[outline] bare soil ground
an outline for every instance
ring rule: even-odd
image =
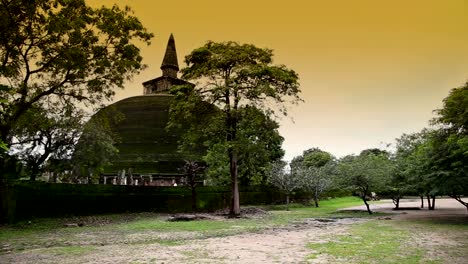
[[[63,239],[65,244],[68,242],[77,246],[74,251],[70,247],[65,251],[53,244],[34,247],[0,254],[0,263],[331,263],[326,258],[306,259],[313,252],[306,244],[332,240],[334,236],[345,234],[351,225],[370,220],[363,218],[345,218],[326,221],[318,219],[308,219],[278,228],[268,228],[260,231],[217,237],[200,237],[198,233],[189,232],[163,233],[155,231],[123,233],[117,236],[113,233],[99,232],[82,233],[76,234],[69,238],[57,237],[51,237],[50,241]],[[436,226],[432,230],[424,229],[418,230],[416,225],[412,242],[429,252],[433,258],[445,259],[441,263],[467,263],[468,255],[467,232],[458,230],[438,230]],[[437,199],[435,211],[421,210],[401,211],[395,212],[390,209],[394,206],[390,203],[375,204],[371,206],[376,211],[392,213],[391,216],[379,217],[380,221],[388,221],[398,225],[398,223],[434,219],[442,221],[450,220],[463,225],[468,224],[466,208],[451,199]],[[163,243],[157,242],[170,236],[177,236],[184,243]],[[402,202],[401,206],[419,206],[419,200],[408,200]],[[446,255],[444,249],[450,247],[453,254],[453,247],[460,249],[454,254]],[[100,243],[103,238],[116,243]],[[357,210],[365,209],[361,206],[350,209]]]

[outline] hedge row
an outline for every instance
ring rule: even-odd
[[[15,183],[0,187],[1,213],[0,220],[4,222],[14,222],[35,217],[48,217],[78,215],[150,211],[170,213],[177,212],[191,212],[191,190],[186,187],[125,186],[113,185],[97,185],[61,184],[34,182],[36,183]],[[231,193],[229,187],[214,187],[202,186],[197,188],[197,206],[200,211],[215,211],[229,206]],[[240,187],[240,204],[247,205],[273,204],[284,202],[284,196],[277,189],[267,186]],[[303,193],[296,193],[291,200],[299,201],[308,199],[310,195]],[[348,193],[334,191],[323,195],[325,197],[332,197],[348,195]]]

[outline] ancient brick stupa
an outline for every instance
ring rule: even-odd
[[[178,131],[167,132],[166,127],[168,120],[169,108],[173,97],[169,93],[169,89],[174,85],[187,84],[177,77],[179,69],[174,38],[171,33],[167,46],[165,55],[161,66],[162,76],[156,78],[143,83],[144,90],[143,95],[126,98],[107,107],[116,109],[124,115],[124,120],[113,126],[113,130],[120,136],[120,142],[116,146],[119,150],[118,157],[114,160],[112,165],[105,168],[105,175],[111,177],[125,170],[128,176],[129,169],[136,177],[143,176],[147,179],[140,179],[140,184],[144,180],[145,185],[170,185],[180,181],[180,169],[184,163],[184,158],[178,151],[178,145],[182,132]]]

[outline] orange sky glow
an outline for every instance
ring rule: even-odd
[[[285,159],[289,160],[307,148],[318,147],[339,157],[373,147],[383,147],[382,142],[391,143],[403,133],[416,132],[425,127],[433,116],[432,110],[441,107],[443,98],[447,96],[450,89],[463,85],[468,79],[468,0],[414,0],[410,1],[332,0],[327,1],[307,0],[274,1],[268,0],[240,0],[227,2],[210,0],[151,1],[147,0],[87,0],[91,6],[111,5],[130,6],[135,14],[155,37],[149,47],[141,46],[144,61],[149,67],[126,85],[126,89],[117,92],[115,101],[132,96],[141,95],[143,90],[141,83],[161,75],[160,67],[169,34],[174,33],[180,66],[184,66],[183,57],[209,40],[218,41],[236,41],[274,49],[274,63],[283,64],[299,73],[304,103],[290,107],[289,117],[280,119],[280,132],[285,139],[283,147],[286,151]]]

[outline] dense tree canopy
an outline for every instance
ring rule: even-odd
[[[390,190],[389,190],[393,197],[396,207],[398,207],[400,198],[404,195],[434,196],[437,192],[433,187],[434,187],[430,177],[433,172],[433,170],[430,165],[432,146],[432,139],[433,135],[436,131],[427,129],[423,129],[422,131],[410,134],[404,134],[399,138],[396,139],[396,150],[394,160],[395,166],[391,181],[389,185]],[[428,208],[431,208],[430,203]]]
[[[249,109],[257,109],[267,116],[272,116],[272,110],[278,109],[282,114],[286,112],[285,100],[296,102],[300,101],[298,94],[300,92],[297,74],[283,65],[272,65],[273,54],[272,50],[259,48],[249,44],[241,44],[234,42],[215,43],[210,41],[203,46],[192,51],[185,59],[187,66],[182,72],[182,78],[196,82],[196,86],[191,88],[184,94],[200,98],[195,100],[189,99],[185,100],[188,104],[199,101],[206,102],[217,107],[221,110],[217,118],[205,123],[205,130],[216,131],[221,128],[223,141],[214,143],[209,146],[214,147],[229,159],[229,169],[231,177],[232,195],[231,214],[236,215],[240,214],[238,184],[238,165],[240,156],[250,154],[243,151],[244,144],[243,140],[247,139],[251,142],[261,143],[258,137],[257,128],[244,116],[249,113]],[[243,120],[249,124],[248,128],[241,129]],[[179,105],[174,107],[180,109],[185,107]],[[176,94],[181,92],[175,90]]]
[[[457,88],[452,89],[447,97],[443,101],[443,108],[439,109],[435,111],[439,117],[434,119],[435,123],[443,124],[452,129],[459,134],[468,135],[468,81],[464,86]]]
[[[460,196],[468,194],[468,97],[468,82],[464,86],[457,88],[451,90],[449,95],[443,101],[443,108],[435,111],[439,115],[434,119],[434,123],[442,125],[432,137],[432,151],[430,154],[433,173],[431,179],[439,191],[445,194],[448,194],[468,208],[468,203],[462,200]]]
[[[243,186],[261,184],[266,184],[267,171],[271,163],[279,160],[284,156],[284,151],[281,147],[284,138],[278,133],[279,124],[270,118],[257,108],[248,106],[239,110],[239,122],[236,145],[239,151],[238,158],[238,170],[239,184]],[[207,175],[210,181],[218,185],[225,185],[230,182],[229,157],[225,154],[227,150],[226,148],[227,144],[224,137],[219,137],[213,148],[208,149],[208,155],[206,155],[205,160],[209,168]],[[218,134],[222,133],[219,130]]]
[[[115,87],[123,87],[124,81],[140,71],[144,67],[139,49],[133,42],[138,41],[149,44],[152,34],[148,33],[137,18],[132,16],[130,8],[121,9],[116,6],[109,8],[103,7],[95,9],[87,6],[84,0],[8,0],[0,2],[0,141],[8,147],[14,142],[15,132],[21,130],[21,120],[33,109],[43,109],[46,116],[49,109],[72,109],[78,105],[94,106],[113,96]],[[0,166],[4,163],[2,158]]]
[[[18,121],[14,131],[15,139],[11,144],[11,152],[21,160],[25,162],[30,176],[30,180],[34,181],[39,174],[42,167],[47,160],[51,157],[55,159],[67,159],[70,155],[79,137],[83,123],[84,112],[72,108],[62,109],[43,109],[34,106],[25,113]]]

